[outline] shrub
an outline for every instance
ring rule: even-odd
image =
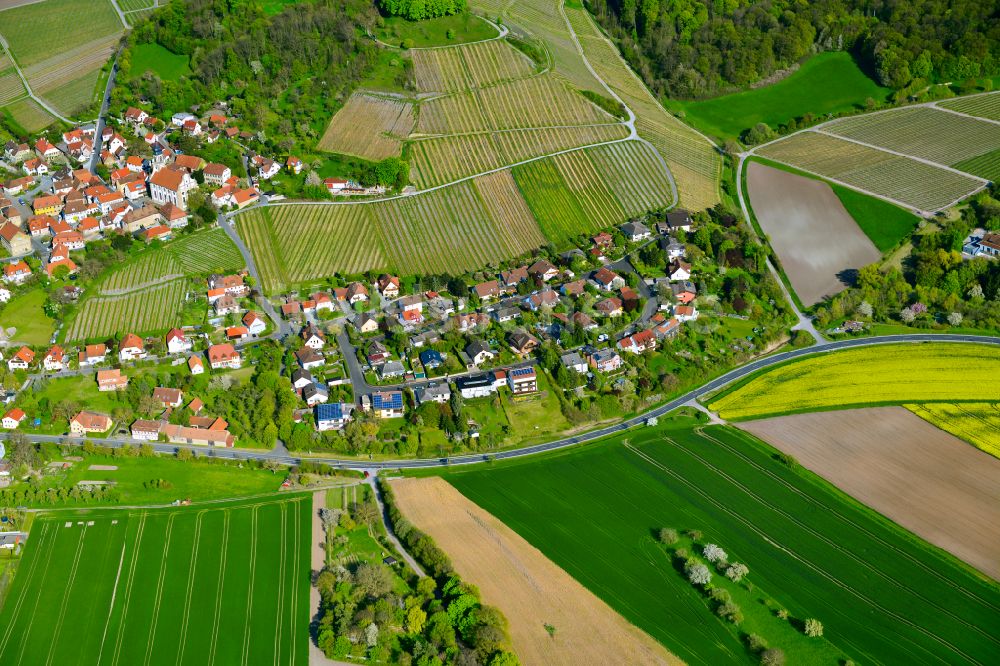
[[[767,643],[764,638],[756,634],[749,634],[747,637],[747,644],[751,651],[755,652],[761,652],[767,648]]]
[[[776,614],[779,619],[786,620],[789,618],[789,613],[787,610],[783,609],[777,609]]]
[[[731,596],[727,589],[721,588],[713,588],[709,594],[710,599],[717,602],[722,603],[731,602]]]
[[[718,616],[734,624],[738,624],[742,622],[744,618],[741,611],[740,607],[736,604],[730,601],[720,604],[716,611]]]
[[[658,540],[662,543],[668,545],[672,545],[676,543],[678,539],[678,535],[676,530],[669,528],[661,528],[658,533]]]

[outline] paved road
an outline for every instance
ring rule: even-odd
[[[249,250],[235,229],[233,220],[227,214],[221,214],[218,219],[218,223],[237,247],[243,258],[249,274],[254,278],[258,290],[264,295],[264,287],[253,257]],[[265,313],[274,323],[274,330],[269,337],[280,339],[292,334],[293,330],[287,321],[280,317],[266,296],[262,295],[258,302]]]
[[[116,53],[114,58],[102,101],[101,108],[95,124],[95,132],[93,153],[87,168],[92,173],[96,173],[96,168],[99,162],[103,145],[103,139],[102,135],[106,124],[105,119],[109,108],[111,92],[114,86],[118,70],[118,58],[121,52],[121,48]]]
[[[173,453],[180,448],[188,448],[201,454],[220,458],[270,460],[283,464],[295,465],[304,460],[326,464],[340,468],[362,470],[374,473],[384,469],[426,468],[479,463],[490,457],[494,459],[515,458],[554,450],[596,440],[644,424],[648,418],[661,416],[726,385],[761,369],[803,356],[845,349],[895,343],[913,342],[973,343],[1000,346],[1000,337],[971,335],[908,334],[830,341],[820,345],[788,351],[758,359],[725,374],[658,407],[616,424],[578,435],[536,445],[489,454],[470,454],[446,458],[373,461],[320,457],[299,458],[285,453],[236,449],[207,449],[197,446],[182,446],[129,439],[83,438],[27,434],[30,441],[81,444],[85,441],[116,447],[127,445],[148,443],[158,452]],[[2,432],[0,438],[8,438],[10,433]]]

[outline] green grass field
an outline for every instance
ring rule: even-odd
[[[382,27],[376,30],[376,35],[379,40],[394,46],[400,46],[404,40],[412,40],[412,46],[422,48],[444,46],[486,40],[496,37],[498,33],[489,23],[470,13],[465,13],[416,21],[412,21],[399,17],[384,17]],[[453,31],[453,38],[448,37],[449,31]]]
[[[890,90],[880,87],[861,70],[851,56],[845,52],[828,52],[813,56],[791,75],[772,85],[705,100],[688,102],[668,99],[665,103],[669,110],[686,112],[685,120],[700,130],[721,138],[738,138],[742,132],[760,122],[766,123],[774,128],[809,112],[816,116],[847,111],[864,106],[867,97],[883,102]]]
[[[274,499],[155,510],[123,510],[63,511],[44,514],[36,519],[21,564],[0,617],[0,662],[7,664],[138,664],[142,663],[267,664],[307,664],[309,558],[311,500],[307,494]]]
[[[722,622],[673,566],[667,554],[652,538],[659,527],[702,530],[704,542],[717,543],[751,570],[747,580],[790,612],[793,623],[813,616],[823,622],[826,637],[841,657],[860,663],[995,663],[1000,657],[1000,638],[990,629],[1000,623],[1000,589],[944,553],[926,545],[804,470],[790,468],[775,460],[774,450],[741,432],[725,427],[708,427],[703,435],[682,422],[634,431],[601,443],[545,457],[449,471],[443,476],[474,501],[507,524],[618,611],[690,664],[754,663],[732,626]],[[784,649],[789,664],[836,663],[799,632],[769,633],[771,645]],[[748,630],[761,627],[772,618],[758,603],[743,605]]]
[[[22,68],[100,37],[122,31],[123,27],[109,0],[46,0],[16,7],[0,12],[0,32],[6,39],[14,56]],[[42,34],[51,38],[39,38]]]
[[[989,180],[995,182],[1000,180],[1000,148],[981,155],[964,160],[953,165],[957,169]]]
[[[139,44],[132,48],[132,75],[139,78],[147,71],[151,71],[157,74],[162,80],[171,81],[178,81],[180,77],[190,73],[188,56],[175,54],[157,43]]]
[[[1000,349],[989,345],[950,343],[920,343],[883,345],[818,354],[776,366],[751,375],[721,392],[707,404],[724,419],[742,420],[821,410],[910,403],[970,401],[975,402],[1000,402],[1000,384],[996,381],[1000,368]]]
[[[43,306],[47,297],[45,291],[39,288],[24,293],[12,299],[0,313],[0,325],[5,329],[11,327],[18,329],[12,340],[29,345],[43,345],[48,343],[55,329],[55,322],[44,313]]]

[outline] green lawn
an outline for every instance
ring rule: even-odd
[[[519,444],[566,430],[570,425],[561,411],[558,399],[546,376],[539,372],[538,379],[539,394],[516,399],[505,391],[502,401],[504,411],[513,431],[513,437]],[[540,396],[544,391],[545,397]]]
[[[0,663],[106,664],[181,663],[307,664],[311,527],[311,495],[297,495],[276,499],[154,510],[103,510],[51,512],[36,519],[10,594],[0,615]]]
[[[24,293],[12,299],[0,313],[0,325],[4,328],[15,327],[17,331],[13,338],[14,341],[33,346],[39,346],[48,344],[55,329],[55,322],[44,313],[43,306],[47,297],[44,290],[37,288]]]
[[[890,90],[879,86],[862,71],[847,52],[829,52],[816,55],[807,60],[795,73],[772,85],[700,101],[667,100],[665,104],[670,111],[684,110],[686,122],[707,133],[725,139],[739,137],[742,132],[760,122],[766,123],[774,128],[809,112],[816,116],[847,111],[864,106],[867,97],[883,102]]]
[[[946,554],[923,543],[803,469],[792,469],[775,460],[774,450],[734,428],[709,426],[703,436],[686,421],[674,421],[548,456],[446,471],[443,476],[473,501],[498,517],[622,614],[690,664],[755,663],[736,629],[716,617],[703,597],[689,585],[653,536],[660,527],[702,530],[701,544],[712,541],[749,567],[753,591],[736,598],[746,616],[745,628],[763,632],[771,645],[785,650],[788,664],[837,663],[836,659],[867,663],[996,663],[1000,656],[1000,639],[989,629],[1000,623],[1000,589]],[[760,594],[790,612],[792,625],[814,616],[822,622],[832,649],[795,631],[775,629]]]
[[[157,74],[163,81],[176,81],[190,73],[189,60],[188,56],[175,54],[157,43],[147,43],[137,45],[131,49],[132,61],[132,77],[140,77],[147,71],[151,71]]]
[[[235,464],[229,465],[181,461],[171,457],[133,458],[89,456],[80,462],[74,462],[69,470],[43,477],[40,487],[70,487],[81,481],[111,481],[121,493],[121,503],[131,505],[148,505],[167,504],[179,499],[183,500],[202,501],[235,498],[276,492],[285,478],[285,473],[245,468],[241,469]],[[147,488],[143,485],[158,478],[169,482],[170,488]],[[117,470],[91,470],[92,465],[105,466],[117,466]]]
[[[496,37],[498,33],[489,23],[473,14],[465,13],[417,21],[412,21],[399,17],[385,17],[383,26],[375,30],[379,40],[394,46],[400,46],[406,40],[412,40],[412,47],[437,47],[484,40]],[[449,38],[449,30],[453,36]]]

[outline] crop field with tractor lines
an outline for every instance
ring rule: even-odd
[[[982,187],[981,181],[921,162],[811,131],[805,131],[768,145],[755,152],[761,156],[892,199],[910,207],[926,211],[936,211]]]
[[[41,514],[35,521],[18,574],[0,616],[0,662],[10,665],[90,663],[110,666],[141,663],[276,664],[302,666],[308,662],[310,500],[302,495],[167,509],[109,509]]]
[[[1000,125],[970,118],[927,107],[911,107],[835,120],[822,126],[824,132],[885,148],[907,155],[918,157],[949,166],[992,150],[1000,148]]]
[[[935,402],[920,404],[905,404],[906,408],[937,427],[970,443],[985,452],[1000,459],[1000,402],[967,402],[955,403]]]
[[[529,76],[534,72],[534,63],[502,39],[472,44],[441,48],[412,50],[411,54],[417,90],[422,93],[436,92],[441,93],[455,92],[484,87]]]
[[[74,51],[81,43],[123,32],[123,26],[109,0],[47,0],[25,5],[0,12],[0,32],[6,39],[15,59],[22,68],[27,68],[65,52]]]
[[[1000,349],[985,345],[949,343],[883,345],[816,355],[777,366],[742,380],[712,399],[707,405],[728,420],[744,420],[794,413],[855,407],[933,402],[1000,402],[1000,384],[994,380],[1000,370]]]
[[[978,95],[938,102],[937,106],[974,116],[993,120],[1000,121],[1000,92],[993,92],[988,94]]]
[[[356,156],[375,161],[400,155],[402,145],[401,141],[409,135],[414,125],[414,109],[411,103],[356,92],[334,116],[318,145],[318,149]]]
[[[168,329],[178,323],[177,314],[182,308],[186,290],[186,280],[176,279],[165,283],[115,296],[90,296],[82,302],[66,335],[66,341],[87,340],[131,331],[136,333],[155,332]]]
[[[4,107],[14,121],[27,132],[36,132],[52,124],[57,119],[32,99],[24,97]]]
[[[0,106],[8,104],[25,96],[27,93],[20,78],[12,68],[0,73]]]

